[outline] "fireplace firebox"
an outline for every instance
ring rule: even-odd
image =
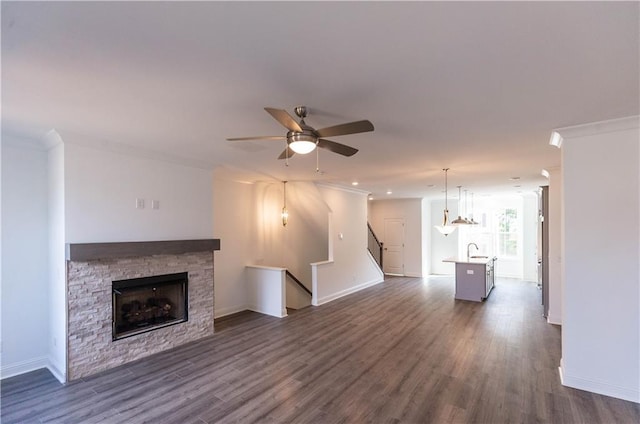
[[[188,321],[188,273],[180,273],[114,281],[112,284],[113,341],[171,325]]]

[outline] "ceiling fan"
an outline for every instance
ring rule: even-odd
[[[347,123],[324,128],[317,130],[305,123],[304,119],[307,115],[307,108],[304,106],[299,106],[295,108],[295,113],[300,119],[299,123],[285,110],[267,107],[263,108],[275,119],[282,125],[289,130],[285,136],[262,136],[235,138],[227,138],[228,141],[269,140],[282,140],[286,141],[287,147],[277,159],[287,159],[291,157],[296,153],[301,154],[306,154],[311,152],[317,147],[325,149],[344,156],[351,156],[358,152],[358,149],[323,138],[337,136],[373,131],[374,127],[370,121],[364,120]]]

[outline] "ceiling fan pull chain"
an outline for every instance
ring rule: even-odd
[[[319,149],[316,148],[316,173],[320,173],[319,164]]]

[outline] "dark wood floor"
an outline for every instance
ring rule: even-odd
[[[485,304],[453,300],[453,279],[448,276],[428,279],[392,278],[379,285],[319,307],[308,307],[281,320],[248,312],[217,321],[215,336],[63,386],[43,370],[2,381],[2,423],[60,422],[71,423],[252,423],[361,423],[441,423],[458,422],[491,423],[544,422],[555,423],[640,423],[640,405],[564,387],[559,383],[560,328],[545,323],[539,303],[540,294],[534,283],[501,280]]]

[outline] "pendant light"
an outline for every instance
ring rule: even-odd
[[[470,221],[469,219],[470,224],[474,225],[478,225],[479,223],[475,221],[473,216],[474,214],[474,194],[472,191],[471,195],[472,197],[471,204],[471,208]]]
[[[281,215],[282,219],[282,226],[286,226],[288,222],[288,212],[286,206],[286,185],[287,181],[283,181],[283,200],[284,202]]]
[[[447,173],[449,168],[442,169],[445,173],[445,207],[444,212],[443,225],[434,227],[442,234],[446,236],[450,234],[455,231],[456,227],[452,225],[449,225],[448,220],[448,199],[447,194],[448,196],[447,185]]]
[[[471,225],[474,224],[474,223],[472,219],[467,217],[469,213],[468,204],[468,190],[465,189],[465,195],[464,212],[465,216],[464,218],[467,224]]]
[[[457,218],[453,221],[452,220],[452,224],[457,225],[467,225],[470,223],[466,219],[462,218],[461,213],[461,187],[463,186],[457,186],[458,190],[459,190],[458,203],[458,210],[459,214]]]

